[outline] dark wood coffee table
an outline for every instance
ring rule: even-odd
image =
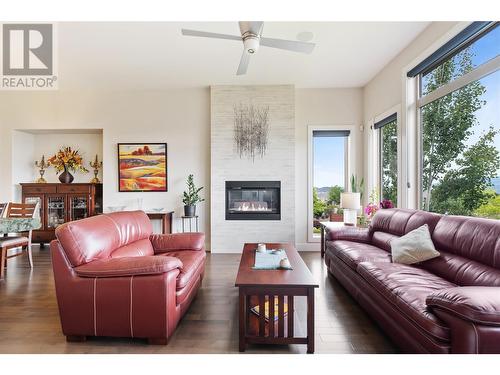
[[[307,344],[307,353],[314,353],[314,289],[319,287],[306,265],[293,245],[285,243],[266,243],[267,249],[274,249],[281,248],[285,250],[293,270],[254,270],[256,243],[245,243],[235,284],[239,289],[239,352],[245,351],[247,343],[260,344]],[[307,336],[298,338],[294,333],[294,296],[307,296]],[[269,318],[267,322],[264,314],[255,315],[250,311],[252,307],[258,305],[260,312],[263,312],[266,301],[270,301],[269,306]],[[278,301],[277,312],[273,302],[276,297]],[[283,307],[288,304],[288,312],[286,315]]]

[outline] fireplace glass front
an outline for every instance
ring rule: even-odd
[[[280,181],[226,181],[226,220],[280,220]]]

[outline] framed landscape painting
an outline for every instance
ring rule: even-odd
[[[121,192],[166,192],[168,187],[167,180],[167,143],[118,143],[119,190]]]

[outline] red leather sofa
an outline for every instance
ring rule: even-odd
[[[399,209],[388,209],[377,212],[368,229],[350,228],[346,227],[329,231],[326,235],[326,247],[325,260],[328,270],[349,292],[353,297],[372,317],[404,352],[415,353],[500,353],[500,221],[469,217],[447,216],[422,211]],[[391,262],[390,241],[424,224],[428,224],[435,247],[442,254],[436,258],[410,266]]]
[[[62,328],[68,341],[82,341],[88,336],[103,336],[147,338],[151,344],[167,344],[179,321],[188,308],[201,284],[205,266],[204,233],[193,233],[160,235],[152,234],[151,222],[143,211],[132,211],[105,214],[63,224],[56,229],[56,239],[50,243],[56,291]]]

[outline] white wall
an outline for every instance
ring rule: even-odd
[[[98,155],[98,159],[102,161],[102,153],[103,149],[102,140],[102,134],[83,134],[79,133],[75,134],[61,133],[50,133],[46,134],[35,134],[34,156],[39,159],[43,155],[47,158],[55,154],[61,147],[69,146],[73,149],[78,149],[83,158],[84,165],[89,171],[89,173],[70,172],[73,174],[75,183],[81,182],[85,183],[89,182],[94,176],[93,169],[89,166],[89,162],[94,161],[96,153]],[[53,168],[49,168],[44,177],[49,182],[59,182],[58,176]],[[102,180],[102,169],[97,176]]]
[[[34,161],[36,158],[34,151],[35,143],[35,135],[19,131],[12,131],[12,156],[8,159],[11,161],[12,179],[9,183],[13,184],[13,200],[20,203],[22,195],[20,186],[17,184],[20,182],[33,182],[35,178],[35,170]],[[11,199],[0,199],[3,202]],[[5,176],[3,172],[1,176]]]
[[[361,88],[337,89],[296,89],[296,147],[295,160],[296,168],[296,242],[299,250],[319,250],[319,243],[307,244],[307,234],[311,223],[308,222],[308,126],[314,125],[318,126],[329,125],[353,125],[357,130],[351,133],[352,148],[357,151],[351,154],[351,171],[359,176],[363,176],[363,135],[359,128],[362,123],[363,94]]]
[[[185,179],[189,173],[194,173],[197,185],[205,186],[204,197],[208,200],[199,205],[200,229],[206,232],[209,238],[209,203],[210,194],[209,181],[210,171],[209,136],[210,122],[209,89],[196,88],[156,91],[103,92],[65,91],[43,92],[0,92],[0,161],[1,159],[0,201],[7,201],[14,198],[13,178],[18,178],[12,167],[12,155],[18,155],[22,150],[13,150],[12,141],[12,130],[18,129],[103,129],[103,155],[104,172],[103,181],[104,206],[123,205],[135,208],[137,197],[143,198],[143,208],[160,207],[175,210],[178,217],[182,214],[181,194],[185,187]],[[118,193],[117,160],[117,142],[166,142],[168,146],[168,193]],[[180,223],[176,221],[175,226],[180,229]]]
[[[363,109],[364,119],[368,120],[373,118],[393,107],[403,102],[402,91],[402,75],[403,69],[441,37],[458,24],[455,22],[433,22],[415,39],[374,77],[363,89],[363,94],[364,102]]]

